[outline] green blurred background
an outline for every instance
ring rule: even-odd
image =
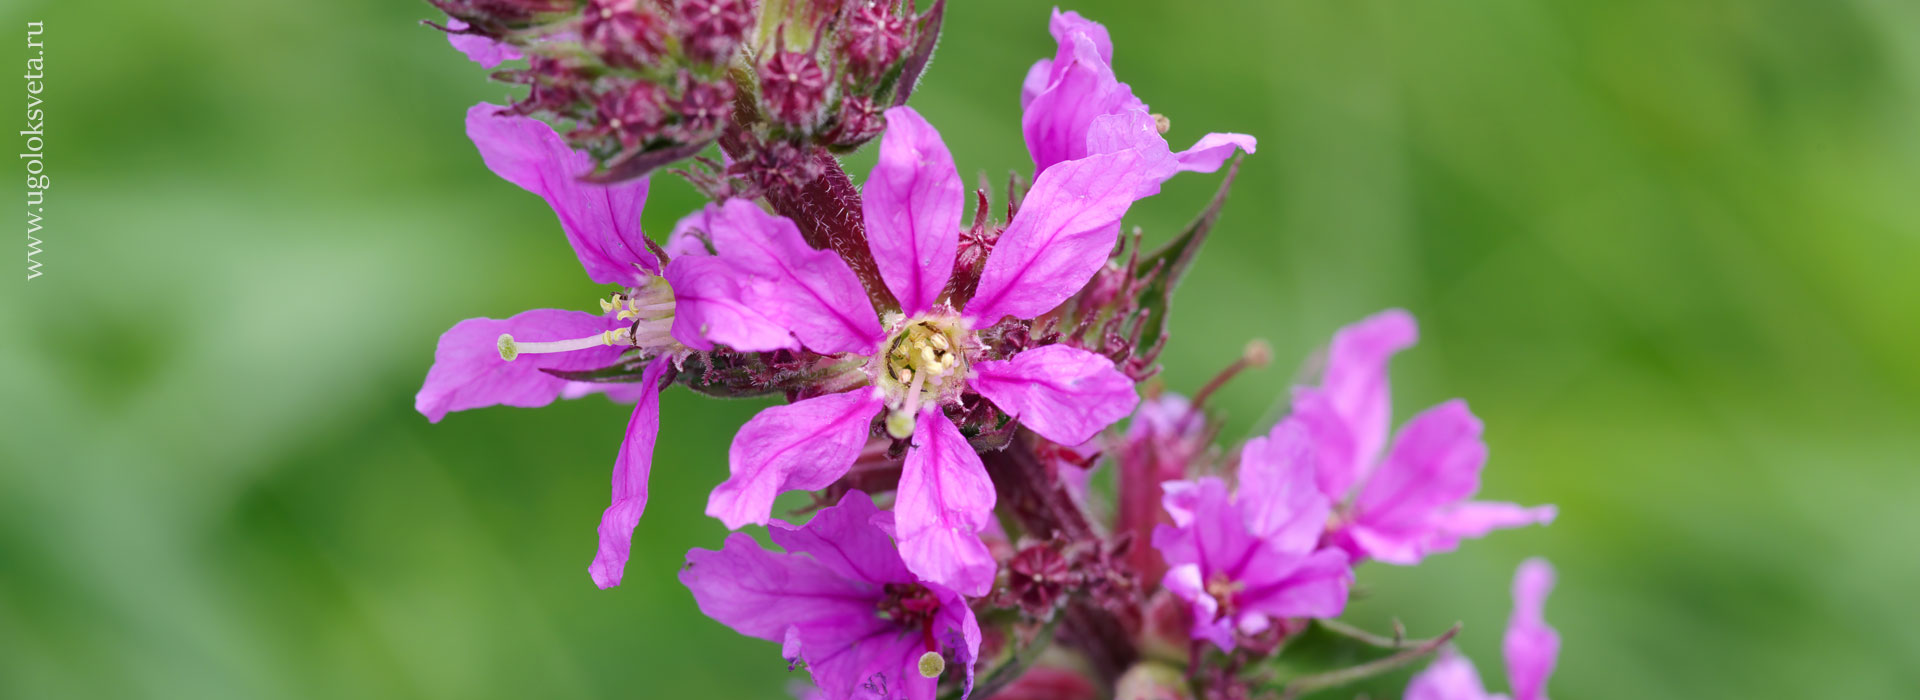
[[[1462,395],[1490,425],[1486,497],[1561,506],[1555,526],[1500,534],[1411,569],[1365,566],[1352,620],[1380,629],[1397,614],[1419,635],[1464,619],[1463,645],[1495,688],[1505,688],[1498,651],[1512,569],[1527,554],[1551,557],[1563,575],[1547,614],[1565,637],[1558,698],[1911,697],[1920,686],[1920,359],[1920,6],[1897,0],[1233,0],[1203,3],[1135,0],[1078,6],[1113,30],[1121,76],[1171,120],[1177,146],[1213,129],[1259,136],[1217,235],[1179,296],[1166,384],[1189,392],[1258,336],[1274,343],[1279,365],[1234,383],[1219,398],[1237,438],[1268,413],[1295,365],[1340,325],[1387,306],[1407,306],[1423,321],[1423,343],[1394,364],[1398,416]],[[0,471],[0,698],[783,697],[788,675],[771,644],[741,638],[701,617],[673,575],[687,547],[717,545],[724,529],[700,513],[734,426],[761,406],[670,393],[651,497],[623,587],[598,592],[585,572],[626,410],[600,399],[456,414],[435,427],[410,408],[439,333],[458,319],[542,307],[590,308],[600,289],[585,280],[544,203],[486,172],[460,128],[465,107],[508,94],[415,20],[434,16],[423,2],[10,2],[0,15],[0,59],[21,66],[24,21],[47,22],[50,195],[41,279],[7,284],[0,366],[8,408]],[[1042,2],[959,0],[916,106],[940,127],[968,176],[1028,166],[1018,130],[1018,84],[1029,63],[1053,50]],[[1188,174],[1133,210],[1130,221],[1163,238],[1200,207],[1218,178]],[[684,183],[659,178],[646,217],[656,234],[697,203]],[[1396,697],[1405,674],[1368,688],[1374,697]]]

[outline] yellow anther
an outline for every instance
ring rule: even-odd
[[[922,363],[926,365],[939,365],[939,360],[932,348],[928,347],[922,346],[920,352]]]
[[[1155,113],[1150,115],[1154,122],[1156,130],[1161,134],[1167,133],[1170,129],[1170,120],[1162,114]]]
[[[945,351],[950,348],[950,343],[944,333],[934,333],[930,338],[931,345],[938,350]]]
[[[918,661],[918,672],[925,678],[931,679],[940,676],[945,666],[944,658],[938,652],[928,651],[921,655]]]
[[[900,368],[896,375],[899,381],[904,384],[908,384],[912,382],[914,374],[912,370],[907,368]]]

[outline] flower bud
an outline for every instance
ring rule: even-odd
[[[606,64],[628,68],[637,68],[653,64],[665,46],[666,28],[664,20],[640,4],[640,0],[592,0],[583,13],[582,33],[589,46]]]
[[[735,92],[732,82],[724,80],[691,82],[673,106],[680,119],[675,135],[681,142],[692,143],[705,141],[717,135],[730,116]]]
[[[617,138],[624,148],[636,148],[657,136],[667,116],[665,91],[660,86],[644,81],[623,82],[615,89],[602,94],[597,101],[597,111],[602,122],[601,130]]]
[[[809,127],[816,121],[827,96],[827,76],[814,56],[806,52],[779,50],[762,66],[761,75],[762,106],[774,121],[790,127]]]
[[[707,63],[725,63],[742,42],[748,29],[754,26],[756,20],[751,0],[679,0],[675,13],[675,30],[686,56],[694,60]]]
[[[868,2],[851,11],[841,28],[840,51],[845,60],[849,75],[858,81],[866,83],[877,81],[899,59],[909,42],[909,25],[906,19],[893,13],[889,7],[890,3]]]

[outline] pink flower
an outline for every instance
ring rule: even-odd
[[[853,389],[767,409],[743,426],[729,450],[730,478],[713,491],[706,510],[731,528],[768,521],[775,496],[782,491],[823,489],[845,473],[872,432],[873,418],[886,411],[886,431],[897,439],[911,439],[895,503],[903,557],[915,574],[971,595],[985,594],[995,575],[995,563],[977,534],[990,519],[996,496],[978,454],[943,411],[975,392],[1041,436],[1062,445],[1078,445],[1132,411],[1137,401],[1132,381],[1101,355],[1065,345],[1048,345],[997,358],[975,333],[1009,316],[1026,320],[1044,314],[1080,290],[1106,261],[1137,182],[1136,158],[1130,153],[1103,154],[1060,164],[1041,174],[989,258],[972,299],[956,306],[946,291],[955,264],[964,187],[939,133],[911,108],[890,109],[878,162],[864,189],[862,205],[870,249],[886,286],[902,304],[901,312],[877,313],[853,271],[834,253],[808,247],[793,223],[737,199],[709,209],[705,227],[719,252],[712,264],[732,266],[737,281],[731,299],[776,321],[807,349],[822,354],[846,354],[856,371]],[[706,337],[738,347],[731,329],[713,327]]]
[[[1543,614],[1544,602],[1554,584],[1554,570],[1545,560],[1536,558],[1524,562],[1517,572],[1513,585],[1514,609],[1502,644],[1513,700],[1546,700],[1546,685],[1559,656],[1560,639],[1556,631],[1545,623]],[[1431,665],[1411,681],[1405,694],[1406,700],[1506,700],[1508,696],[1486,692],[1472,663],[1449,648]]]
[[[1416,564],[1427,555],[1454,550],[1461,539],[1481,537],[1495,529],[1550,523],[1557,512],[1552,505],[1526,508],[1509,503],[1467,501],[1479,488],[1479,476],[1487,455],[1480,421],[1457,399],[1432,407],[1404,424],[1383,457],[1391,411],[1386,365],[1392,355],[1416,342],[1417,330],[1413,317],[1401,310],[1388,310],[1340,330],[1332,340],[1321,385],[1296,390],[1294,414],[1312,434],[1318,466],[1316,476],[1320,491],[1338,503],[1331,539],[1358,559],[1364,557],[1401,565]]]
[[[775,521],[768,534],[786,553],[767,552],[745,533],[730,534],[721,551],[692,549],[680,576],[703,613],[742,634],[780,643],[790,664],[804,662],[823,698],[903,698],[925,700],[935,697],[939,677],[950,664],[957,664],[965,677],[963,699],[970,690],[982,635],[974,614],[960,594],[940,584],[916,577],[906,566],[889,537],[892,515],[877,510],[866,493],[851,491],[837,505],[821,510],[803,527]]]
[[[1265,631],[1280,619],[1300,617],[1335,618],[1344,608],[1352,578],[1347,555],[1339,549],[1317,547],[1330,506],[1313,484],[1311,445],[1303,427],[1291,419],[1278,424],[1268,436],[1249,441],[1242,449],[1238,490],[1230,500],[1226,484],[1216,477],[1166,482],[1164,506],[1176,525],[1159,525],[1152,540],[1170,567],[1162,579],[1163,586],[1191,605],[1193,638],[1210,640],[1227,652],[1236,647],[1236,633],[1250,635]]]
[[[1251,135],[1210,132],[1185,151],[1173,154],[1163,135],[1170,123],[1163,117],[1151,113],[1145,102],[1133,95],[1130,86],[1118,80],[1111,65],[1114,50],[1106,28],[1073,12],[1062,12],[1055,7],[1048,28],[1059,44],[1056,57],[1038,61],[1030,70],[1022,86],[1023,132],[1038,175],[1059,163],[1080,159],[1092,154],[1132,151],[1141,156],[1143,173],[1136,198],[1157,194],[1162,183],[1182,171],[1214,172],[1238,149],[1253,154],[1257,144]]]
[[[557,215],[568,240],[591,280],[625,288],[600,305],[603,313],[548,309],[527,311],[504,320],[473,318],[459,322],[440,337],[433,364],[416,399],[416,409],[435,423],[449,412],[496,405],[535,407],[597,391],[637,403],[614,465],[611,502],[599,527],[600,545],[589,571],[601,589],[618,585],[628,555],[632,531],[645,507],[652,452],[659,425],[658,395],[676,360],[690,348],[712,347],[697,331],[696,320],[725,318],[727,309],[700,302],[702,291],[725,280],[684,280],[697,270],[700,258],[678,259],[663,270],[638,225],[649,182],[644,178],[612,186],[586,184],[577,177],[593,168],[589,155],[571,150],[548,125],[530,118],[499,114],[502,108],[483,103],[468,110],[467,130],[490,170],[547,201]],[[598,370],[624,360],[647,360],[638,384],[593,384],[564,380],[550,372]]]

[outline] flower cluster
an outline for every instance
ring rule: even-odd
[[[501,69],[495,77],[529,87],[525,97],[511,105],[512,112],[572,125],[565,135],[569,144],[590,154],[600,168],[592,178],[603,183],[629,180],[697,154],[720,139],[738,166],[730,171],[758,188],[770,177],[809,172],[813,149],[851,150],[869,141],[884,128],[883,110],[905,103],[932,53],[945,4],[938,0],[925,12],[916,11],[911,0],[515,0],[429,0],[449,16],[442,28],[456,47],[489,70],[525,58],[525,65]]]
[[[504,319],[468,318],[442,334],[415,408],[436,423],[451,412],[495,405],[530,407],[597,392],[633,406],[588,573],[601,589],[619,585],[646,505],[663,391],[677,383],[705,396],[781,398],[737,429],[705,511],[730,529],[764,525],[778,553],[737,532],[718,550],[691,550],[679,577],[707,616],[743,634],[777,643],[789,668],[805,668],[822,697],[1247,697],[1272,680],[1261,669],[1295,638],[1322,630],[1359,642],[1382,641],[1338,622],[1362,562],[1408,565],[1499,529],[1552,521],[1554,509],[1472,501],[1487,454],[1479,421],[1460,400],[1430,408],[1392,432],[1386,363],[1417,336],[1411,315],[1391,310],[1340,330],[1278,424],[1237,446],[1215,446],[1221,428],[1205,401],[1229,377],[1273,360],[1260,342],[1192,399],[1138,386],[1156,374],[1173,292],[1216,221],[1239,160],[1193,225],[1150,253],[1120,233],[1127,210],[1180,172],[1214,172],[1257,147],[1252,136],[1214,132],[1175,152],[1164,137],[1172,125],[1116,77],[1107,29],[1074,13],[1055,11],[1049,25],[1059,51],[1037,62],[1021,86],[1022,129],[1034,169],[1010,183],[999,221],[984,189],[970,194],[938,129],[905,102],[936,41],[943,4],[827,0],[438,0],[455,47],[489,68],[524,58],[527,66],[495,75],[530,87],[514,106],[477,105],[467,112],[466,131],[492,172],[546,200],[591,281],[614,288],[586,310],[535,309]],[[1506,645],[1516,698],[1540,698],[1559,643],[1539,613],[1551,573],[1529,563],[1516,586],[1519,607]],[[707,168],[675,170],[713,198],[657,243],[639,229],[650,171],[693,157]],[[1470,665],[1444,646],[1451,632],[1417,646],[1440,657],[1408,693],[1429,698],[1485,698]],[[878,136],[878,162],[857,187],[833,154]],[[812,493],[811,517],[798,526],[775,518],[775,499],[784,492]],[[1287,680],[1286,693],[1358,674],[1338,669]],[[697,155],[716,143],[726,165]]]

